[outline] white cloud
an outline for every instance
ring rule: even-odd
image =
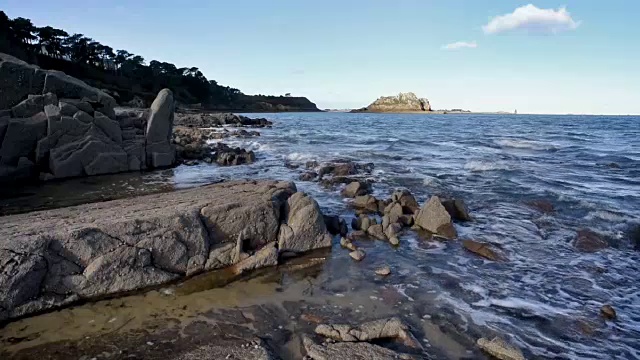
[[[456,50],[466,48],[477,48],[478,46],[476,42],[475,41],[471,42],[458,41],[458,42],[451,43],[443,46],[442,49],[447,50]]]
[[[494,17],[487,25],[483,26],[483,31],[487,34],[495,34],[519,30],[531,33],[554,34],[566,31],[574,30],[580,25],[580,21],[574,21],[569,12],[563,7],[556,9],[541,9],[531,4],[517,8],[513,13]]]

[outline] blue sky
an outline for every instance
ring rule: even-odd
[[[11,17],[28,17],[38,26],[48,25],[83,34],[118,49],[124,49],[144,57],[174,63],[179,67],[198,66],[209,79],[236,87],[249,94],[294,94],[308,97],[322,108],[348,108],[365,106],[379,96],[411,91],[428,98],[435,109],[462,108],[478,111],[514,111],[536,113],[640,114],[640,25],[637,20],[640,9],[640,0],[524,0],[413,0],[379,1],[370,0],[276,1],[252,0],[216,1],[194,0],[173,1],[155,0],[58,0],[54,2],[39,0],[2,0],[0,7]],[[457,49],[445,49],[446,44],[465,42]],[[530,4],[534,5],[514,14],[517,9]]]

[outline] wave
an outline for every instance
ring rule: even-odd
[[[317,156],[309,153],[303,153],[295,152],[287,155],[285,156],[285,160],[302,162],[306,161],[317,160],[318,158]]]
[[[505,147],[521,149],[544,150],[558,150],[559,146],[555,144],[545,143],[546,142],[528,140],[516,139],[502,139],[498,140],[495,140],[494,143],[500,146]]]
[[[509,167],[505,164],[497,162],[485,161],[469,161],[464,165],[464,169],[473,172],[497,171],[500,170],[509,170]]]

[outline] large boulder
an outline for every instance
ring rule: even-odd
[[[146,146],[147,164],[152,167],[157,168],[168,167],[174,165],[176,161],[176,152],[171,140],[174,117],[175,105],[173,94],[170,89],[162,89],[159,93],[151,106],[146,131]]]
[[[158,285],[210,269],[232,266],[231,271],[238,274],[253,269],[277,264],[279,253],[283,251],[305,251],[330,245],[331,241],[316,203],[305,194],[297,193],[294,183],[263,181],[259,182],[233,182],[180,191],[23,214],[0,217],[0,321],[55,308],[80,300],[88,300]],[[278,230],[287,227],[292,235],[285,237]],[[284,208],[286,213],[283,217],[287,223],[280,222],[280,213]]]
[[[319,206],[315,200],[304,193],[299,192],[290,197],[287,202],[284,215],[285,223],[280,226],[278,237],[279,249],[282,251],[287,251],[299,253],[308,251],[317,248],[330,247],[332,243],[332,237],[328,232],[321,212]]]
[[[47,128],[47,118],[45,114],[41,112],[28,119],[12,119],[8,120],[2,145],[0,148],[0,163],[5,164],[11,164],[15,165],[21,157],[31,157],[38,141],[46,136]]]
[[[415,224],[421,228],[430,232],[449,239],[453,239],[457,236],[456,231],[452,223],[451,217],[437,196],[432,196],[418,213],[415,218]]]

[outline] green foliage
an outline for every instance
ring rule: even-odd
[[[88,76],[98,81],[133,88],[140,88],[140,91],[156,92],[163,88],[170,88],[184,100],[212,105],[231,106],[242,93],[237,89],[219,85],[215,80],[209,81],[197,67],[185,68],[178,68],[173,64],[152,60],[147,66],[143,57],[124,50],[115,50],[81,34],[69,35],[66,31],[47,26],[40,28],[33,25],[29,19],[21,18],[10,19],[4,12],[0,10],[0,51],[9,53],[26,61],[32,62],[45,57],[45,62],[52,67],[84,76]],[[47,57],[57,60],[46,60]]]

